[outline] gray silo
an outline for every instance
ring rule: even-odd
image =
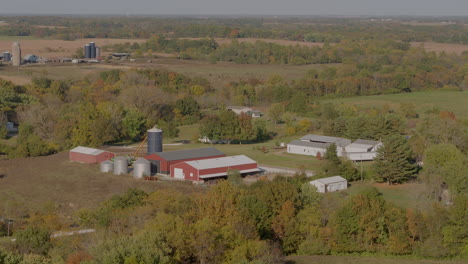
[[[87,58],[92,58],[90,57],[91,55],[91,49],[90,45],[85,45],[84,48],[84,57]]]
[[[112,161],[108,160],[101,162],[100,165],[100,171],[104,173],[113,172],[114,168],[114,163]]]
[[[8,62],[11,61],[11,53],[7,51],[6,51],[4,52],[3,53],[3,60]]]
[[[96,47],[94,42],[90,42],[89,44],[90,48],[90,58],[96,58]]]
[[[21,64],[22,59],[21,54],[21,48],[19,43],[18,42],[14,42],[12,46],[12,56],[13,66],[20,66]]]
[[[134,162],[134,178],[142,178],[145,176],[151,176],[151,162],[143,158],[140,158]]]
[[[96,52],[94,53],[96,53],[96,57],[94,58],[98,58],[101,57],[100,51],[100,47],[95,47]]]
[[[115,158],[114,159],[114,166],[113,170],[115,175],[127,174],[128,172],[128,159],[125,157],[117,157]]]
[[[163,137],[162,139],[163,132],[162,130],[155,128],[154,128],[147,131],[148,143],[147,152],[148,154],[152,154],[158,152],[162,152],[162,145]]]

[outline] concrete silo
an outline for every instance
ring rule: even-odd
[[[100,51],[101,51],[100,47],[95,47],[96,52],[95,53],[96,57],[94,58],[97,58],[101,57]]]
[[[140,158],[134,162],[134,178],[142,178],[145,176],[151,176],[151,162],[143,158]]]
[[[154,128],[147,131],[148,135],[148,142],[147,153],[148,155],[151,154],[158,152],[162,152],[163,150],[162,145],[163,137],[162,139],[163,133],[163,131],[159,129],[155,128]]]
[[[21,64],[22,57],[21,56],[21,48],[19,43],[18,42],[14,42],[12,46],[12,56],[13,66],[20,66]]]
[[[127,174],[128,172],[128,159],[125,157],[116,157],[114,160],[114,174],[116,175]]]
[[[100,165],[100,171],[104,173],[113,172],[114,168],[114,163],[112,161],[108,160],[101,162]]]

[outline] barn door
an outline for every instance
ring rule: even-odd
[[[183,169],[178,168],[174,168],[174,178],[179,179],[184,179],[184,176]]]

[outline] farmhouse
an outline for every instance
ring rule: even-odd
[[[181,162],[188,161],[204,159],[208,159],[222,157],[227,156],[222,152],[214,148],[210,147],[208,148],[203,148],[184,150],[161,152],[157,152],[146,156],[145,158],[151,162],[151,172],[156,173],[169,174],[171,166]]]
[[[230,170],[238,170],[242,174],[254,173],[261,171],[258,167],[257,162],[244,155],[239,155],[237,156],[233,156],[210,159],[199,160],[182,162],[174,165],[171,168],[171,177],[178,179],[182,179],[196,181],[202,181],[216,178],[225,177],[227,176]]]
[[[254,110],[251,108],[244,106],[228,106],[227,109],[228,110],[232,111],[238,115],[242,114],[240,113],[245,113],[249,115],[253,118],[257,118],[262,116],[263,113],[260,111]]]
[[[372,160],[376,157],[378,148],[380,148],[383,144],[382,142],[369,140],[368,140],[359,139],[354,142],[350,144],[345,147],[346,155],[349,160],[357,161],[362,160]]]
[[[102,150],[91,148],[79,146],[69,151],[71,152],[69,152],[70,161],[80,162],[84,163],[93,164],[100,163],[104,161],[112,159],[115,155],[114,153]]]
[[[318,192],[323,193],[332,192],[347,189],[347,180],[340,176],[332,176],[334,177],[330,177],[318,179],[310,182],[310,184],[316,187]]]
[[[316,156],[320,151],[321,155],[325,154],[327,149],[330,145],[334,143],[337,148],[337,156],[343,156],[345,151],[345,147],[351,143],[351,141],[347,139],[342,138],[325,136],[319,135],[313,135],[309,134],[301,138],[300,141],[296,140],[288,144],[287,148],[287,152],[289,153],[307,155]]]

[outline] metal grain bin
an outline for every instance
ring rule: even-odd
[[[148,135],[148,145],[147,152],[148,154],[152,154],[158,152],[162,152],[162,143],[163,137],[162,139],[163,132],[162,130],[155,128],[154,128],[147,131]]]
[[[125,157],[116,157],[114,160],[114,174],[116,175],[127,174],[128,172],[128,159]]]
[[[134,162],[134,178],[142,178],[145,176],[151,176],[151,162],[143,158],[140,158]]]
[[[104,173],[113,172],[114,168],[114,163],[112,161],[108,160],[105,161],[100,163],[100,171]]]
[[[89,45],[85,45],[84,50],[84,57],[87,58],[91,58],[91,46]]]
[[[6,51],[7,52],[3,52],[3,60],[8,62],[11,61],[11,53]]]

